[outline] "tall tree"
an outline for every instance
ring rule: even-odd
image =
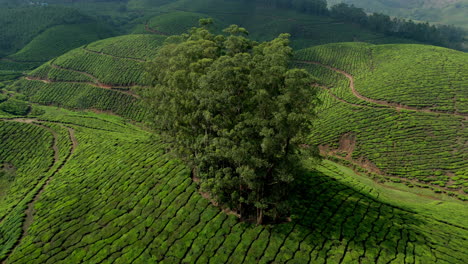
[[[247,38],[248,31],[233,24],[225,30],[226,35],[214,35],[207,28],[211,20],[200,20],[203,27],[191,29],[189,33],[169,38],[150,67],[155,77],[155,87],[148,92],[147,99],[154,109],[154,126],[161,131],[179,157],[185,161],[201,181],[201,189],[210,193],[212,198],[236,211],[246,220],[256,219],[257,224],[262,224],[265,218],[276,220],[288,212],[288,201],[287,197],[299,166],[299,158],[305,150],[298,147],[310,130],[315,107],[318,103],[316,89],[310,86],[316,80],[304,70],[288,68],[292,50],[289,46],[289,34],[283,34],[269,42],[258,43]]]

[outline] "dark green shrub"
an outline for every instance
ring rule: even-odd
[[[26,102],[14,99],[10,99],[10,100],[4,102],[0,104],[0,110],[1,110],[8,113],[16,115],[26,115],[29,113],[30,109],[30,105]]]
[[[8,98],[9,97],[5,94],[0,93],[0,102],[3,102],[7,100]]]

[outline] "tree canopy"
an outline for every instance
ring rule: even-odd
[[[299,168],[299,157],[304,152],[313,153],[310,149],[299,147],[310,130],[315,106],[319,103],[316,89],[310,85],[316,80],[303,69],[290,69],[289,61],[292,55],[288,34],[282,34],[272,41],[260,43],[248,39],[248,30],[233,24],[224,31],[226,35],[214,35],[208,29],[211,19],[200,20],[201,27],[191,29],[188,34],[168,38],[150,67],[156,85],[147,93],[147,100],[154,109],[154,126],[161,131],[175,153],[191,167],[193,175],[201,180],[201,190],[210,194],[211,198],[235,211],[245,220],[255,220],[259,225],[266,219],[270,221],[277,220],[288,212],[288,193]]]

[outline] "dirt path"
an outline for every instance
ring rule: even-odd
[[[68,129],[70,141],[72,142],[72,146],[68,154],[63,163],[56,168],[34,196],[33,200],[29,202],[27,208],[25,212],[26,217],[23,223],[21,236],[15,244],[11,250],[9,255],[5,259],[1,264],[6,264],[8,258],[14,251],[18,246],[27,234],[30,227],[33,221],[34,217],[34,206],[53,178],[64,166],[70,159],[78,145],[78,142],[75,136],[74,130],[69,127],[65,127]],[[52,148],[54,151],[54,162],[51,167],[52,168],[58,164],[59,160],[58,137],[57,133],[50,128],[40,124],[41,122],[36,120],[30,119],[12,119],[7,121],[27,123],[36,125],[46,129],[51,132],[54,138],[54,142]]]
[[[128,57],[124,57],[113,55],[106,53],[105,53],[98,51],[91,50],[85,47],[83,47],[83,50],[87,51],[85,52],[93,53],[101,55],[108,56],[119,59],[123,59],[130,60],[138,62],[142,62],[143,63],[148,62],[145,60],[136,58]]]
[[[169,36],[169,34],[165,33],[155,29],[149,27],[148,22],[145,25],[145,30],[148,32],[153,33],[159,35],[165,36]]]
[[[350,105],[357,107],[361,107],[372,108],[371,106],[365,105],[355,104],[347,101],[339,97],[332,93],[331,88],[324,86],[317,85],[313,85],[313,87],[321,88],[322,89],[328,91],[329,95],[333,97],[334,98],[339,101],[347,104]]]
[[[59,81],[47,79],[37,78],[39,77],[26,76],[25,79],[28,80],[40,81],[47,84],[54,83],[60,83],[81,84],[85,84],[93,86],[99,88],[110,90],[122,93],[129,95],[138,99],[142,98],[141,97],[133,92],[128,90],[121,90],[124,89],[128,89],[134,86],[113,86],[106,84],[100,83],[98,80],[98,83],[92,82],[69,81]],[[73,71],[84,74],[89,74],[87,73],[81,72],[74,70],[63,68],[60,69],[64,70],[68,70]],[[51,65],[53,67],[57,65]],[[90,77],[92,76],[91,74]]]
[[[295,61],[301,63],[318,65],[329,69],[339,73],[345,76],[350,82],[350,88],[354,96],[360,99],[371,103],[380,105],[398,110],[402,109],[425,113],[446,114],[454,115],[463,117],[468,120],[468,116],[463,114],[434,110],[426,108],[418,108],[391,102],[369,98],[362,95],[356,90],[355,86],[354,77],[350,74],[342,70],[323,64],[319,62],[311,61]]]

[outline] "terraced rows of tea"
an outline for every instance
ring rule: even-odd
[[[71,108],[84,109],[95,109],[112,112],[141,122],[147,113],[147,111],[139,99],[138,91],[151,83],[151,79],[146,73],[147,60],[153,58],[159,46],[163,42],[164,37],[152,35],[130,35],[125,36],[112,38],[92,43],[69,52],[64,55],[50,61],[31,72],[27,77],[16,82],[12,88],[28,96],[32,102],[58,105]]]
[[[36,196],[59,169],[69,154],[69,142],[68,131],[63,127],[55,124],[45,123],[35,123],[31,120],[25,119],[5,119],[0,121],[0,133],[2,140],[0,144],[0,163],[2,167],[0,171],[0,224],[0,259],[5,258],[6,254],[17,244],[21,235],[24,231],[24,227],[30,224],[32,211],[30,207]]]
[[[322,163],[315,169],[301,175],[294,198],[291,221],[273,226],[257,226],[241,222],[233,215],[228,214],[213,205],[198,192],[198,186],[191,178],[187,168],[165,151],[165,145],[153,134],[126,123],[119,117],[87,112],[75,112],[49,107],[41,107],[46,112],[37,122],[52,129],[58,135],[52,136],[38,126],[2,121],[2,126],[23,126],[37,134],[43,133],[43,140],[35,140],[33,144],[43,144],[43,151],[49,151],[49,163],[52,163],[51,139],[62,143],[58,147],[59,158],[66,163],[59,169],[54,171],[50,181],[34,200],[30,226],[15,225],[14,231],[18,234],[13,247],[2,242],[0,249],[8,254],[0,256],[7,263],[182,263],[358,263],[461,263],[468,258],[466,250],[468,233],[466,226],[466,204],[447,197],[435,201],[424,197],[412,204],[379,188],[360,182],[353,173],[336,164],[327,161]],[[453,208],[461,209],[456,217],[448,218],[437,209],[449,214]],[[5,219],[15,213],[19,223],[26,218],[21,212],[10,212]],[[0,223],[0,230],[5,230],[5,220]],[[44,156],[39,153],[33,153],[36,158]],[[67,152],[72,155],[62,159]],[[434,208],[434,202],[441,206]]]
[[[467,59],[466,54],[436,47],[412,45],[375,45],[360,43],[346,43],[342,44],[331,44],[297,51],[295,65],[305,68],[317,76],[321,76],[322,98],[323,104],[315,124],[316,129],[310,138],[312,143],[323,145],[322,150],[333,156],[348,160],[371,171],[401,177],[410,186],[419,186],[432,189],[465,199],[468,192],[467,147],[468,130],[467,126],[468,96],[466,92],[467,82]],[[413,58],[415,63],[404,59]],[[393,179],[396,183],[401,179]]]

